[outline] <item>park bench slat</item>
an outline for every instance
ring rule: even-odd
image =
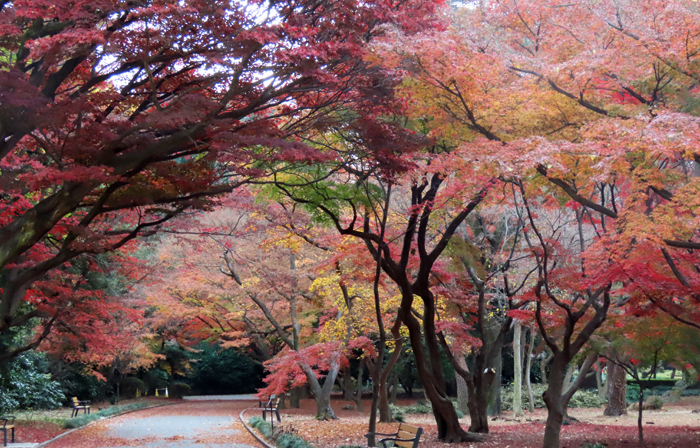
[[[401,423],[395,433],[388,434],[382,433],[369,433],[364,436],[369,438],[371,435],[378,436],[389,436],[376,441],[380,444],[385,448],[388,447],[387,443],[393,441],[395,445],[404,448],[417,448],[421,435],[423,432],[422,428]]]

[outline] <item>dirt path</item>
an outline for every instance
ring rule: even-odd
[[[142,447],[155,448],[259,448],[258,444],[246,431],[237,418],[242,410],[251,406],[250,401],[186,401],[173,405],[139,411],[99,422],[76,431],[50,444],[46,448],[138,448]]]

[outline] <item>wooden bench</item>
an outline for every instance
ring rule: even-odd
[[[279,412],[278,405],[279,407],[280,398],[273,394],[270,398],[265,404],[262,409],[263,420],[266,420],[266,413],[269,412],[276,415],[278,422],[281,422],[281,418]]]
[[[3,446],[7,446],[7,431],[11,429],[11,436],[12,434],[11,440],[13,444],[15,441],[15,424],[14,426],[15,416],[2,416],[0,419],[0,430],[2,430],[4,434],[4,441]]]
[[[72,398],[73,407],[71,417],[77,417],[79,410],[83,410],[85,415],[90,413],[90,400],[79,401],[77,397]]]
[[[365,435],[368,439],[372,436],[386,436],[376,442],[380,444],[385,448],[388,448],[387,443],[393,441],[395,446],[399,446],[405,448],[417,448],[423,429],[419,427],[416,427],[401,423],[398,428],[397,432],[389,434],[379,433],[369,433]]]

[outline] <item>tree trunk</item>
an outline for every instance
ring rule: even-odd
[[[478,361],[473,376],[473,381],[468,382],[469,399],[468,406],[470,418],[470,423],[469,432],[480,433],[489,433],[488,420],[488,392],[495,376],[495,374],[491,368],[486,374]]]
[[[608,371],[608,376],[607,380],[609,397],[608,398],[608,403],[604,411],[604,415],[609,416],[627,415],[626,390],[626,373],[624,369],[613,362],[609,362],[607,367]]]
[[[357,411],[364,412],[362,400],[363,390],[363,379],[364,367],[362,362],[360,362],[357,378],[357,383],[356,390],[354,396],[351,392],[351,396],[356,404]]]
[[[544,394],[544,400],[548,410],[548,414],[543,443],[543,448],[560,448],[560,434],[561,428],[566,412],[566,405],[562,403],[563,399],[562,395],[565,372],[568,364],[563,356],[555,356],[552,364],[548,383],[548,387]]]
[[[402,306],[400,313],[401,319],[408,327],[411,344],[414,354],[417,370],[426,395],[431,403],[437,426],[439,440],[446,443],[453,443],[481,441],[481,437],[468,433],[462,429],[454,407],[446,393],[441,361],[441,353],[437,339],[434,323],[434,299],[429,291],[424,291],[421,295],[424,303],[423,332],[420,324],[409,308]],[[423,340],[424,335],[427,352],[424,348]],[[413,302],[411,295],[409,303]]]
[[[544,437],[543,448],[559,448],[561,426],[564,420],[567,416],[567,407],[570,400],[573,395],[583,381],[590,367],[598,356],[595,354],[589,354],[580,368],[577,378],[565,390],[564,385],[564,379],[571,356],[562,351],[560,351],[555,354],[550,371],[549,382],[548,388],[545,392],[543,397],[548,409],[548,415]],[[575,367],[571,366],[572,371]]]
[[[466,414],[470,414],[469,407],[469,394],[467,382],[465,380],[461,375],[455,375],[456,379],[457,389],[457,401],[458,407],[462,413]],[[467,368],[466,362],[463,356],[459,355],[456,358],[461,367],[465,369]]]
[[[520,417],[524,415],[522,408],[522,372],[521,345],[522,325],[519,321],[515,320],[514,327],[513,347],[514,359],[514,373],[513,396],[513,413],[514,417]]]
[[[547,357],[543,358],[540,362],[540,366],[541,384],[547,386],[548,383],[547,378],[546,368],[548,364],[552,361],[554,355],[550,353]]]
[[[342,380],[342,386],[344,395],[344,399],[348,401],[353,401],[353,391],[351,371],[350,366],[348,366],[343,369]]]
[[[528,394],[529,403],[528,406],[529,412],[534,412],[535,408],[534,405],[535,403],[532,389],[531,378],[532,355],[534,344],[535,335],[534,332],[534,328],[530,328],[529,334],[530,338],[526,359],[525,378]]]
[[[325,378],[323,386],[321,386],[312,369],[307,365],[301,366],[307,379],[308,384],[314,396],[317,407],[317,413],[316,418],[319,420],[335,420],[337,417],[331,407],[331,399],[332,387],[335,383],[335,380],[340,367],[339,362],[332,360],[330,369]]]
[[[398,384],[398,375],[394,374],[393,376],[392,374],[390,385],[391,383],[390,402],[390,403],[395,405],[397,400]]]
[[[571,383],[571,380],[576,369],[576,365],[569,365],[568,370],[567,368],[566,374],[563,381],[563,389],[564,389],[568,388]]]
[[[638,410],[638,442],[640,446],[644,445],[643,428],[642,420],[643,418],[643,407],[644,397],[643,386],[641,382],[637,380],[637,383],[640,389],[639,399],[638,404],[639,409]]]
[[[602,374],[602,370],[603,368],[599,360],[596,364],[596,384],[598,392],[598,395],[601,400],[605,400],[607,393],[607,381],[603,383]]]
[[[500,349],[496,355],[494,361],[494,368],[495,374],[494,379],[488,390],[488,397],[487,401],[488,405],[487,414],[489,416],[500,416],[502,407],[501,402],[502,364],[502,352]]]

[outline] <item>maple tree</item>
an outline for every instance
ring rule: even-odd
[[[308,383],[317,401],[319,418],[336,418],[330,404],[330,394],[339,370],[347,364],[348,351],[371,349],[367,346],[362,348],[367,319],[356,314],[362,307],[368,290],[357,285],[349,275],[341,275],[341,264],[328,236],[308,229],[308,220],[303,212],[256,199],[253,191],[240,190],[223,208],[200,218],[206,230],[178,231],[171,240],[175,244],[163,246],[160,255],[172,271],[164,280],[172,285],[156,284],[149,293],[158,309],[153,318],[169,325],[184,321],[183,330],[240,350],[266,366],[270,373],[266,379],[269,385],[260,391],[260,395],[281,394],[292,388],[292,406],[298,407],[298,398],[293,391]]]
[[[644,378],[655,374],[661,363],[679,365],[686,371],[690,365],[697,364],[698,356],[696,341],[698,329],[685,326],[680,322],[665,314],[660,314],[658,309],[653,308],[649,310],[639,309],[633,310],[633,314],[619,315],[609,329],[596,337],[596,348],[602,353],[611,353],[613,356],[605,355],[607,362],[615,366],[616,371],[622,372],[619,376],[625,381],[628,374],[639,388],[639,396],[637,406],[638,416],[637,421],[639,446],[644,444],[643,418],[644,404],[644,388],[648,387]],[[648,314],[641,322],[638,316],[642,314]],[[642,373],[642,369],[649,369],[647,374]]]
[[[485,197],[493,182],[487,173],[458,181],[442,176],[443,171],[452,167],[448,156],[443,160],[436,155],[441,150],[437,146],[432,148],[435,156],[427,155],[432,163],[398,181],[393,179],[400,173],[390,159],[359,158],[372,144],[390,149],[401,135],[400,129],[387,122],[380,128],[368,128],[344,139],[354,146],[353,157],[346,166],[346,173],[325,181],[307,182],[323,170],[298,173],[299,178],[307,180],[303,185],[278,182],[278,194],[304,205],[318,220],[329,223],[342,235],[352,236],[364,242],[366,248],[400,293],[401,301],[398,315],[402,323],[407,326],[416,364],[426,395],[431,401],[438,426],[438,438],[451,442],[480,439],[461,428],[454,408],[446,393],[444,375],[440,359],[441,348],[436,329],[436,297],[431,288],[431,272],[438,258],[444,251],[457,228]],[[384,224],[390,211],[390,190],[404,187],[403,194],[409,205],[398,212],[397,216],[405,215],[386,237]],[[435,219],[439,223],[444,218],[447,223],[438,235],[430,225],[434,209],[440,211]],[[407,133],[403,149],[407,151],[422,141]],[[418,319],[412,310],[417,296],[423,301],[423,312]],[[373,206],[378,203],[386,203],[384,210]],[[413,164],[421,163],[420,154]]]
[[[536,286],[530,290],[538,307],[538,327],[554,355],[547,402],[552,420],[545,432],[545,446],[559,446],[557,415],[564,416],[567,394],[560,390],[567,365],[605,319],[613,294],[621,305],[630,298],[630,305],[652,302],[689,325],[696,325],[697,241],[696,201],[697,175],[696,61],[698,4],[687,2],[592,2],[564,3],[505,1],[481,2],[472,8],[457,8],[445,29],[407,38],[396,32],[393,40],[384,40],[377,49],[384,61],[410,75],[401,87],[407,102],[409,118],[426,123],[429,135],[457,146],[457,154],[485,169],[496,167],[493,176],[518,186],[525,208],[533,255],[538,267]],[[555,234],[537,235],[543,223],[536,223],[536,208],[568,209],[580,228],[580,249],[566,246]],[[565,313],[559,346],[553,337],[543,308]],[[566,266],[577,266],[578,274],[565,277]]]
[[[382,25],[390,23],[414,31],[431,24],[430,16],[439,2],[343,1],[182,1],[158,0],[143,2],[101,0],[96,2],[42,1],[1,2],[2,67],[0,77],[2,88],[0,161],[2,197],[0,205],[0,260],[2,295],[0,299],[0,333],[33,317],[42,318],[45,327],[34,341],[1,356],[8,357],[37,346],[58,318],[54,306],[18,313],[33,283],[83,253],[98,253],[118,249],[136,237],[152,233],[186,209],[211,207],[210,196],[230,191],[243,182],[289,163],[312,162],[325,157],[288,135],[315,125],[335,104],[380,103],[382,86],[375,82],[381,71],[362,60],[365,44],[381,33]]]

